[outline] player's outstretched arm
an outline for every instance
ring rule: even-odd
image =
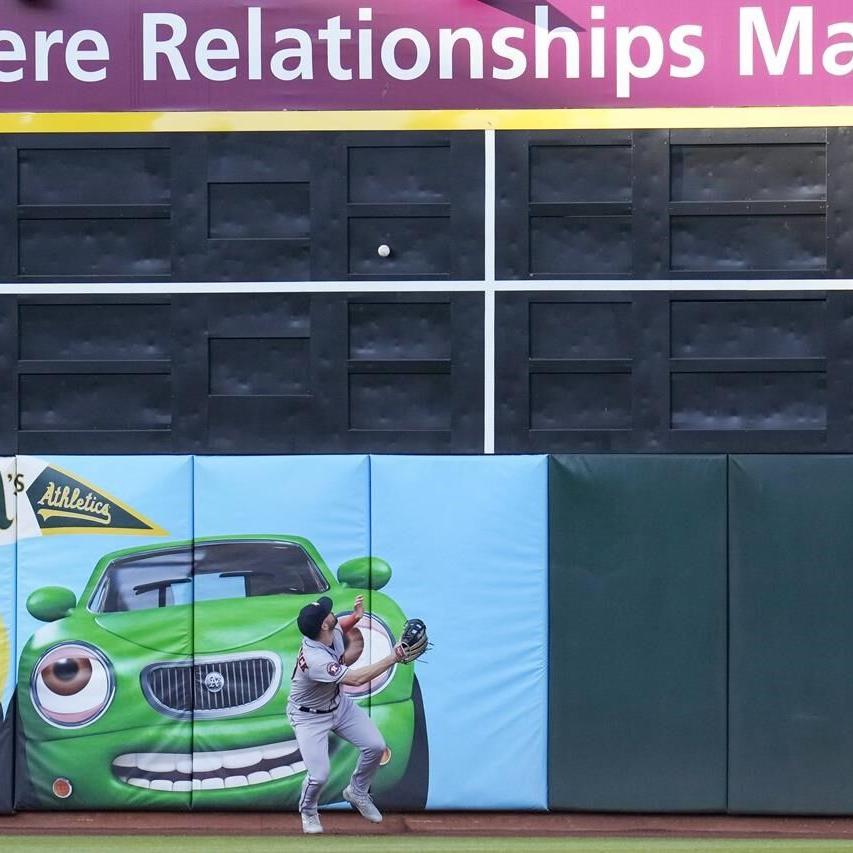
[[[356,662],[362,654],[364,647],[364,638],[362,632],[357,628],[352,628],[348,634],[344,634],[345,651],[342,660],[345,665],[349,666]]]
[[[364,599],[363,595],[358,595],[355,600],[352,614],[345,616],[339,618],[338,623],[345,635],[349,634],[355,626],[364,615],[364,608],[363,603]]]
[[[393,666],[399,661],[396,653],[391,653],[376,663],[368,666],[348,671],[341,680],[341,683],[351,686],[362,686],[380,675]]]

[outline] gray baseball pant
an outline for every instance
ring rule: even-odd
[[[313,714],[293,709],[287,711],[307,773],[299,803],[299,812],[316,815],[322,789],[329,776],[329,734],[333,733],[355,745],[360,751],[359,759],[350,784],[355,794],[367,793],[380,764],[386,746],[381,733],[365,711],[354,703],[349,697],[342,695],[338,708],[330,714]]]

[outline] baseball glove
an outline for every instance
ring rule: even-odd
[[[425,623],[419,619],[410,619],[405,624],[400,641],[394,649],[398,662],[408,664],[420,657],[430,646]]]

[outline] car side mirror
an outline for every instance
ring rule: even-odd
[[[35,619],[45,622],[52,622],[67,616],[69,612],[75,608],[77,604],[76,596],[71,590],[61,587],[44,587],[35,591],[28,597],[26,605],[28,611]]]
[[[390,565],[383,559],[375,557],[362,557],[347,561],[340,566],[337,573],[338,579],[345,586],[363,589],[371,589],[378,590],[384,587],[390,580],[392,572]]]

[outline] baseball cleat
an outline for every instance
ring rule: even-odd
[[[303,832],[307,834],[318,834],[324,831],[318,814],[311,814],[301,813]]]
[[[373,802],[372,799],[368,793],[361,795],[355,793],[349,784],[343,791],[342,795],[344,799],[360,812],[363,817],[372,822],[377,823],[381,822],[383,819],[382,815]]]

